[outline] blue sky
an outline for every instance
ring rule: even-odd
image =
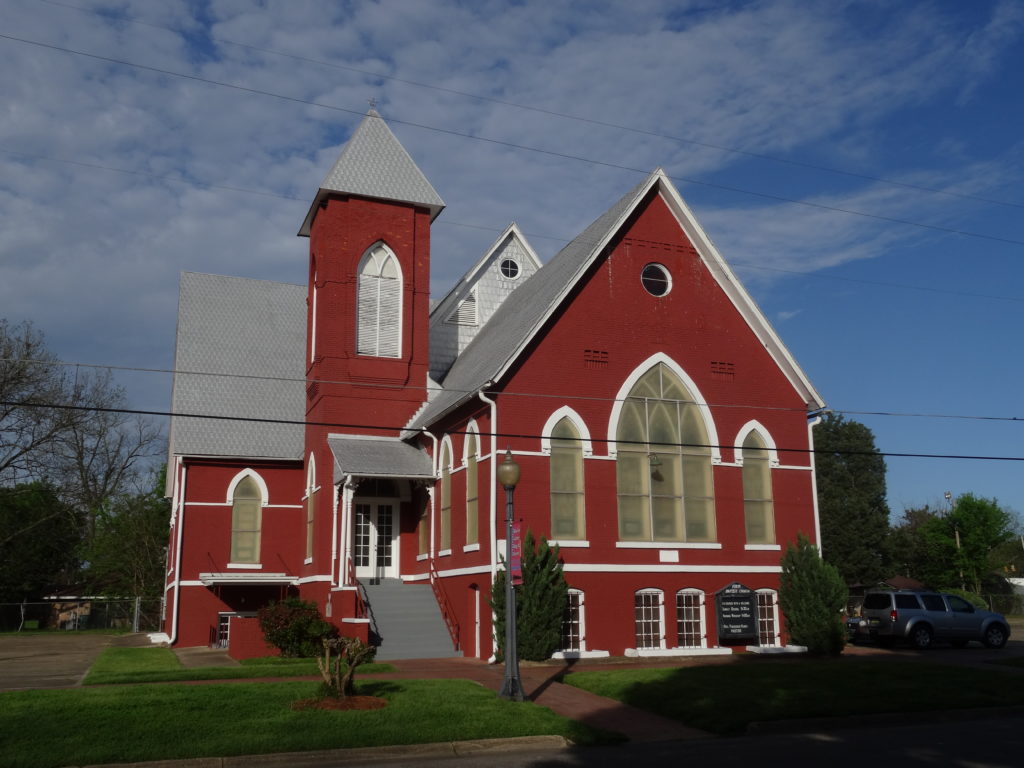
[[[884,452],[1024,457],[1021,422],[942,417],[1022,417],[1020,333],[1024,311],[1024,98],[1024,5],[1016,2],[630,2],[397,2],[58,0],[2,0],[0,44],[0,317],[33,320],[63,360],[153,369],[172,367],[178,273],[189,270],[303,283],[307,242],[294,236],[316,189],[371,97],[449,206],[433,227],[433,296],[440,297],[514,219],[544,261],[635,183],[643,172],[663,166],[831,407],[869,425]],[[1024,513],[1021,462],[891,457],[888,477],[891,508],[941,503],[943,491],[975,492]],[[121,373],[136,408],[167,409],[171,379],[165,374]],[[446,131],[585,158],[588,162],[467,138]],[[188,78],[217,81],[285,98],[244,91]]]

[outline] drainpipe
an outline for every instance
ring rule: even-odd
[[[331,537],[332,547],[331,561],[332,565],[332,586],[341,586],[343,581],[342,569],[342,565],[339,559],[338,505],[338,488],[334,485],[332,476],[332,481],[330,485],[332,493],[332,533]],[[337,577],[335,578],[335,568],[337,568]],[[311,487],[310,492],[316,492]]]
[[[428,493],[430,502],[429,521],[430,526],[429,533],[429,550],[428,555],[431,562],[433,562],[435,553],[434,523],[435,521],[435,507],[434,503],[435,495],[432,487]],[[432,474],[435,482],[438,476],[439,454],[439,442],[437,437],[423,428],[422,433],[426,435],[431,439],[433,444],[432,465]]]
[[[820,409],[809,414],[808,429],[808,445],[810,450],[809,455],[815,529],[815,539],[819,555],[822,551],[820,518],[816,477],[813,430],[814,426],[822,422],[822,414],[832,413],[828,410]]]
[[[491,437],[489,473],[490,477],[489,508],[490,536],[490,557],[492,586],[496,578],[497,570],[497,532],[496,528],[497,478],[497,406],[496,401],[487,397],[484,393],[487,388],[494,385],[494,381],[488,381],[477,393],[479,399],[490,406],[490,429]],[[492,654],[489,662],[495,661],[497,648],[496,639],[492,630]],[[496,616],[492,610],[492,628],[495,624]]]
[[[172,612],[172,624],[169,645],[173,646],[177,639],[180,598],[182,564],[181,559],[183,540],[183,525],[185,502],[185,495],[186,467],[180,466],[180,484],[177,495],[177,536],[175,561],[174,600]],[[180,458],[175,461],[180,465]]]

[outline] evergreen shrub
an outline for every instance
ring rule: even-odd
[[[279,650],[283,657],[318,657],[323,651],[323,640],[337,637],[337,630],[321,616],[315,604],[292,596],[280,602],[272,602],[258,611],[257,616],[266,642]]]
[[[796,545],[790,544],[783,555],[779,597],[779,604],[785,616],[786,629],[793,644],[806,646],[811,655],[837,655],[841,653],[846,641],[846,631],[841,617],[848,598],[847,588],[836,567],[822,560],[817,548],[803,534],[799,534]]]

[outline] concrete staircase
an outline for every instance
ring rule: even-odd
[[[380,579],[378,584],[364,580],[363,589],[370,619],[370,641],[379,645],[376,658],[381,660],[394,659],[441,658],[462,657],[462,652],[453,650],[453,644],[432,590],[429,584],[404,584],[400,579]]]

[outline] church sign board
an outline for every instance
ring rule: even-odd
[[[757,604],[756,595],[754,591],[738,582],[734,582],[715,593],[716,600],[718,631],[719,641],[726,643],[747,640],[757,641],[758,636],[757,613]]]

